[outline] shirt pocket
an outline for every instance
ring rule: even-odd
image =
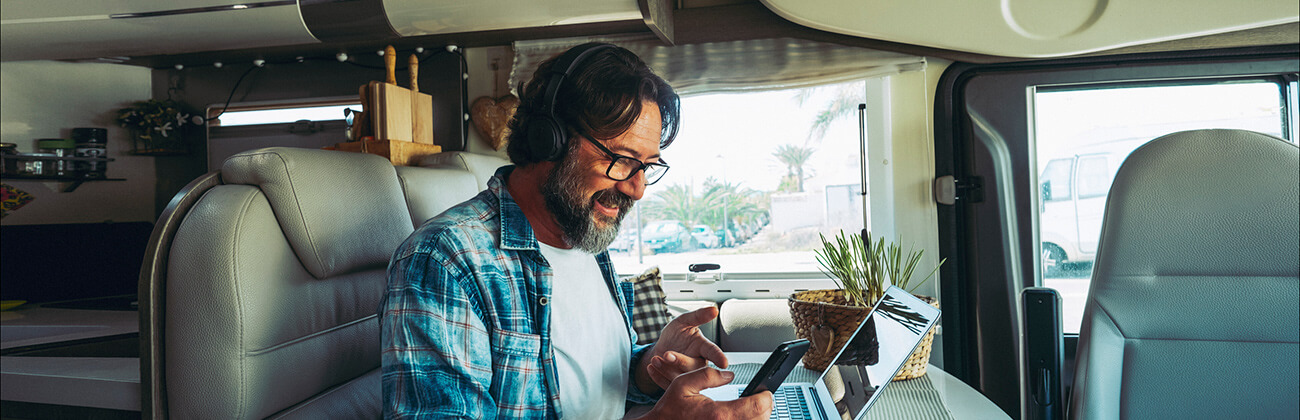
[[[498,417],[527,418],[545,416],[548,402],[541,349],[542,338],[540,335],[523,333],[497,328],[491,335],[493,376],[490,393],[497,399]]]

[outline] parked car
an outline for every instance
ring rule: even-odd
[[[692,236],[690,232],[681,222],[673,220],[651,222],[646,225],[642,234],[642,242],[645,249],[655,253],[688,251],[697,249],[699,245],[698,241]]]
[[[630,228],[626,228],[621,230],[609,247],[609,252],[633,252],[635,249],[637,230]]]
[[[717,248],[719,245],[719,239],[712,228],[706,225],[696,225],[691,228],[691,235],[703,248]]]

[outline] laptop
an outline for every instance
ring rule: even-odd
[[[823,373],[805,369],[800,363],[773,396],[775,401],[771,419],[840,419],[846,413],[851,414],[850,419],[861,419],[884,388],[894,377],[939,318],[939,310],[899,288],[891,286]],[[746,363],[733,366],[738,374],[732,384],[704,390],[702,394],[716,400],[735,400],[749,380],[738,368],[745,369],[745,365],[756,365],[751,370],[757,370],[757,364]]]

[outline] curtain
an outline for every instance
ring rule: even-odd
[[[782,38],[665,46],[652,36],[585,37],[535,41],[514,42],[515,58],[510,78],[512,93],[521,81],[529,80],[538,64],[576,45],[591,41],[608,42],[628,49],[635,53],[682,95],[729,91],[755,91],[797,88],[857,80],[909,71],[923,70],[926,64],[925,57],[789,38]]]

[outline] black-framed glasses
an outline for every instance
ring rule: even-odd
[[[655,163],[646,163],[634,158],[618,154],[613,152],[598,142],[586,136],[580,136],[595,146],[611,159],[610,165],[607,169],[606,174],[611,179],[618,181],[624,181],[631,178],[639,171],[645,170],[646,185],[650,185],[659,181],[668,170],[670,166],[662,162]]]

